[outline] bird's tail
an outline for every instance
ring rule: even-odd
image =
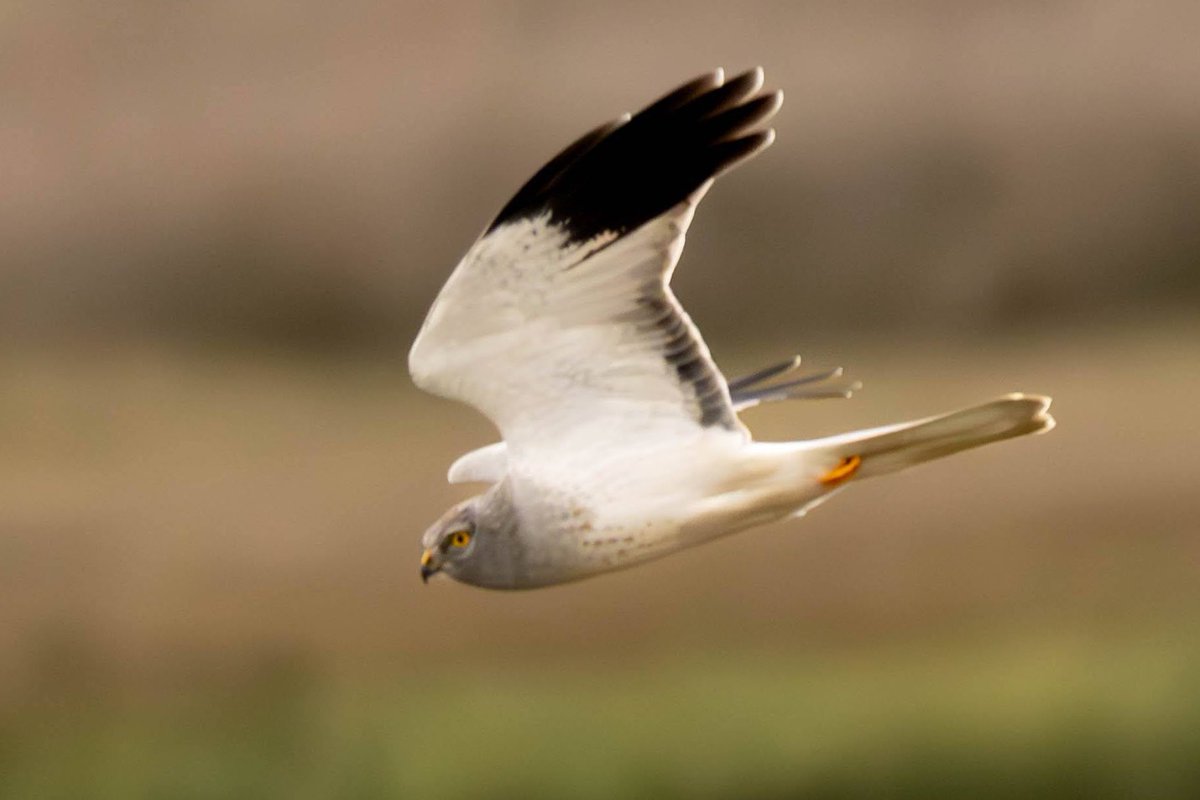
[[[981,445],[1028,434],[1042,433],[1054,427],[1055,421],[1048,411],[1051,399],[1043,396],[1012,394],[984,404],[925,419],[831,437],[807,443],[810,454],[819,454],[819,458],[813,460],[826,470],[821,478],[823,483],[834,486],[852,477],[868,477],[885,474]]]

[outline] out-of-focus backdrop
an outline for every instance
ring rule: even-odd
[[[9,797],[618,797],[1197,796],[1200,792],[1200,313],[1200,6],[1192,2],[923,3],[156,3],[5,3],[0,23],[0,794]],[[783,404],[746,415],[760,438],[798,438],[926,415],[1018,389],[1055,395],[1059,429],[851,489],[804,520],[753,531],[636,570],[532,594],[496,594],[416,577],[419,533],[466,489],[442,481],[451,459],[495,435],[473,411],[415,392],[403,367],[408,343],[455,260],[523,179],[574,136],[719,64],[734,71],[761,63],[787,96],[772,149],[721,180],[698,213],[675,284],[728,375],[798,351],[814,366],[844,365],[867,385],[854,400]]]

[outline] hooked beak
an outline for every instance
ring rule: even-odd
[[[420,564],[420,573],[423,583],[427,583],[430,576],[434,574],[440,570],[440,565],[436,563],[436,555],[434,549],[425,549],[421,557]]]

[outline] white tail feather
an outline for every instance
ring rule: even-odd
[[[857,456],[863,460],[855,477],[868,477],[889,473],[920,463],[993,442],[1028,434],[1042,433],[1054,427],[1055,422],[1048,412],[1051,400],[1043,396],[1012,394],[984,404],[925,419],[831,437],[810,442],[810,448],[831,457],[831,461]]]

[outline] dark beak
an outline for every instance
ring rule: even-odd
[[[440,566],[435,564],[435,553],[430,549],[426,549],[421,558],[420,574],[423,583],[427,583],[430,576],[438,572]]]

